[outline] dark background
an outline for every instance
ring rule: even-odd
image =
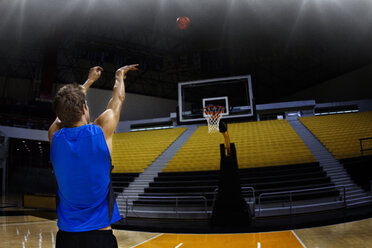
[[[232,1],[212,0],[81,0],[72,1],[41,0],[3,0],[0,5],[0,101],[5,110],[0,111],[7,118],[13,114],[6,113],[17,104],[22,110],[10,110],[22,116],[35,116],[35,108],[47,126],[49,120],[54,118],[47,103],[40,103],[40,99],[51,99],[56,83],[85,82],[89,67],[100,64],[106,71],[93,87],[112,90],[114,70],[125,64],[140,63],[140,71],[129,75],[126,81],[127,92],[173,99],[177,99],[177,83],[188,81],[220,77],[251,74],[256,104],[276,102],[299,91],[372,64],[372,2],[368,0],[236,0]],[[26,80],[23,96],[1,90],[3,83],[16,79]],[[180,16],[188,16],[191,21],[186,30],[178,30],[175,19]],[[23,86],[21,82],[17,87],[14,92]]]

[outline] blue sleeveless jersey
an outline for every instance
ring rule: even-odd
[[[70,232],[79,232],[95,230],[103,228],[121,219],[116,202],[113,198],[110,181],[111,157],[104,136],[102,129],[96,125],[92,124],[73,128],[63,128],[55,133],[52,140],[50,155],[59,188],[58,193],[59,199],[59,203],[57,207],[58,220],[57,224],[60,230]]]

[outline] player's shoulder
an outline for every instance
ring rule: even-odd
[[[94,122],[94,124],[98,125],[102,130],[107,140],[110,136],[111,138],[116,128],[117,124],[116,116],[114,111],[110,109],[106,109]]]
[[[106,122],[108,121],[112,121],[112,120],[115,116],[115,114],[113,110],[111,109],[106,109],[101,115],[97,117],[97,118],[94,122],[94,124],[101,126],[102,125]]]

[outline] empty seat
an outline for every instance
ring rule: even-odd
[[[228,129],[231,141],[236,145],[239,168],[261,167],[266,166],[306,163],[316,162],[314,157],[301,139],[290,125],[287,120],[275,120],[273,121],[266,121],[239,123],[229,124]],[[218,170],[220,165],[220,153],[219,144],[224,143],[224,139],[221,134],[208,134],[208,126],[200,126],[184,145],[166,166],[162,172],[183,171],[214,170]]]
[[[307,117],[300,118],[300,120],[325,147],[338,159],[343,159],[347,158],[358,157],[361,155],[360,148],[360,143],[359,139],[363,138],[372,137],[372,112],[361,112],[357,113],[354,113],[331,115]],[[372,141],[368,141],[364,144],[369,148],[371,148]],[[372,151],[367,151],[365,155],[371,155]]]
[[[114,166],[113,173],[123,173],[127,172],[132,173],[141,173],[162,153],[187,129],[185,128],[173,128],[171,129],[156,130],[121,133],[115,133],[113,139],[112,163]]]

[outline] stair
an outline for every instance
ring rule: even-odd
[[[151,182],[155,181],[154,180],[162,170],[164,167],[172,158],[197,129],[198,125],[191,125],[193,126],[188,126],[187,130],[181,135],[150,165],[146,168],[144,172],[139,175],[131,184],[120,193],[118,193],[116,198],[120,214],[126,216],[127,209],[133,207],[133,201],[137,200],[139,195],[140,194],[144,193],[145,188],[147,188]]]
[[[353,207],[365,205],[372,204],[372,196],[363,191],[362,188],[355,184],[351,179],[349,175],[341,163],[333,157],[333,156],[312,133],[298,120],[289,120],[289,122],[294,129],[301,138],[325,171],[335,185],[340,188],[340,193],[343,194],[343,186],[345,189],[346,203],[347,207]]]

